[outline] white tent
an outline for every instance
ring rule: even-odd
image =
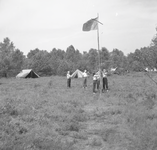
[[[22,70],[16,77],[17,78],[37,78],[40,76],[31,69],[24,69],[26,70]]]
[[[78,69],[70,76],[73,78],[82,78],[83,76],[83,72]]]

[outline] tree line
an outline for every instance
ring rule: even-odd
[[[0,77],[11,77],[15,76],[23,69],[32,69],[36,72],[41,76],[60,75],[65,75],[68,70],[72,72],[76,70],[76,69],[85,70],[85,69],[92,73],[94,71],[98,70],[99,67],[107,69],[112,68],[121,68],[125,70],[132,71],[143,71],[147,67],[151,69],[153,68],[157,68],[157,33],[151,41],[151,44],[147,47],[140,48],[135,50],[134,52],[130,53],[126,56],[122,51],[118,49],[113,49],[110,53],[107,48],[103,47],[99,50],[91,48],[88,52],[84,51],[82,54],[77,48],[76,50],[72,44],[65,50],[58,49],[54,48],[49,52],[46,50],[41,50],[37,48],[29,51],[27,55],[24,55],[23,52],[16,48],[13,43],[8,37],[4,38],[3,42],[0,42]]]

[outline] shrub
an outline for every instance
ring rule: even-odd
[[[72,122],[66,125],[66,130],[79,132],[80,128],[80,126],[78,122]]]
[[[73,146],[72,144],[67,142],[65,143],[66,142],[62,143],[59,139],[58,141],[51,139],[38,138],[33,140],[33,145],[40,150],[73,150]]]
[[[132,142],[132,146],[136,148],[133,149],[142,150],[150,150],[154,147],[155,147],[154,150],[157,146],[156,144],[157,140],[157,130],[156,123],[153,122],[156,120],[152,120],[152,118],[150,122],[150,109],[147,109],[147,107],[143,107],[143,103],[142,105],[138,105],[138,107],[136,106],[127,108],[126,115],[125,113],[126,120],[126,124],[129,128],[132,134],[130,135],[129,135]]]
[[[89,139],[89,143],[87,143],[93,147],[94,146],[98,147],[102,145],[102,141],[100,137],[96,136],[94,136]]]

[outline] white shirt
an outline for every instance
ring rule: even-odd
[[[100,74],[97,74],[97,80],[100,80]]]
[[[83,77],[87,78],[86,77],[88,76],[86,72],[83,72]]]
[[[96,73],[93,77],[93,80],[97,80],[97,76]]]
[[[71,76],[68,72],[67,77],[67,79],[71,78]]]
[[[103,77],[107,77],[107,72],[103,72],[102,76],[103,74]]]

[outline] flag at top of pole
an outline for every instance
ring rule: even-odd
[[[88,20],[88,21],[83,24],[83,26],[82,30],[85,31],[97,30],[97,35],[98,45],[99,59],[99,70],[101,70],[100,66],[101,64],[100,57],[100,53],[99,38],[99,30],[98,23],[99,23],[103,25],[102,23],[98,21],[99,16],[99,14],[96,18]],[[101,79],[101,74],[100,76],[100,81]]]
[[[98,28],[98,19],[97,21],[98,17],[97,17],[93,19],[91,19],[85,23],[84,22],[82,30],[84,31],[97,30]]]

